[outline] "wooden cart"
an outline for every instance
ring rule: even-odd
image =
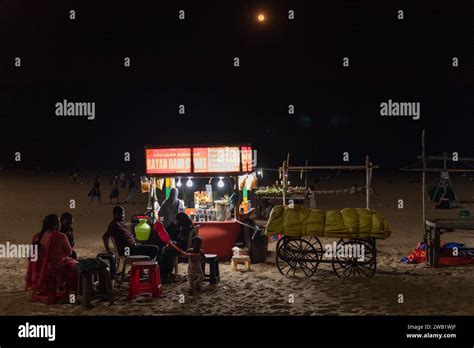
[[[331,258],[325,257],[325,251],[319,237],[296,237],[284,236],[277,242],[276,253],[276,262],[278,270],[282,275],[289,276],[305,276],[309,278],[314,275],[320,263],[330,263],[336,276],[341,277],[361,276],[372,277],[376,271],[376,259],[377,255],[375,238],[340,239],[337,243],[337,247],[352,247],[359,248],[365,252],[362,259],[356,255],[348,256],[340,256],[334,252]]]

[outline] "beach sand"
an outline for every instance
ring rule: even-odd
[[[237,272],[231,272],[229,262],[220,263],[221,281],[216,285],[205,285],[202,293],[188,297],[185,277],[186,265],[180,264],[180,275],[176,281],[163,285],[163,298],[158,299],[142,296],[131,302],[126,300],[127,289],[126,284],[117,291],[116,302],[113,306],[98,301],[90,311],[73,304],[47,306],[42,303],[31,303],[31,293],[25,290],[26,259],[0,258],[0,315],[406,315],[474,315],[474,266],[429,269],[422,265],[409,265],[400,263],[400,258],[409,254],[422,239],[422,222],[420,196],[420,184],[413,182],[417,175],[375,173],[373,182],[377,193],[371,197],[372,207],[387,218],[391,226],[392,236],[377,243],[378,256],[377,273],[373,278],[336,278],[329,265],[323,265],[311,279],[286,278],[279,273],[275,265],[275,242],[271,243],[267,262],[253,265],[251,271],[244,271],[242,266]],[[75,216],[76,251],[80,257],[94,257],[103,250],[101,237],[111,218],[112,204],[88,205],[87,194],[92,183],[92,176],[83,177],[84,183],[71,183],[67,175],[59,172],[52,174],[0,172],[0,243],[30,243],[32,235],[40,230],[42,218],[48,214],[69,211]],[[341,209],[345,207],[365,207],[364,195],[345,196],[318,195],[318,209]],[[356,182],[364,182],[363,174],[349,174],[319,184],[320,189],[345,188]],[[472,201],[474,185],[468,178],[460,176],[453,179],[461,201]],[[474,247],[474,232],[458,231],[442,237],[445,242],[456,241]],[[125,205],[128,222],[131,215],[143,212],[146,207],[146,195],[140,194],[138,203]],[[456,217],[460,209],[436,210],[429,208],[427,217]],[[104,176],[102,180],[103,203],[108,202],[109,178]],[[69,199],[76,199],[76,209],[69,209]],[[474,212],[474,203],[463,203],[464,207]],[[397,209],[398,199],[404,199],[404,209]],[[436,174],[431,176],[432,184],[437,182]],[[323,239],[322,243],[331,243],[332,239]],[[403,303],[399,303],[399,294],[403,295]],[[182,294],[186,296],[183,304],[180,300]]]

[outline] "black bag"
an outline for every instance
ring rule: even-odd
[[[250,247],[248,251],[251,261],[254,265],[256,263],[266,262],[268,251],[268,238],[265,233],[264,229],[260,226],[256,226],[256,230],[253,233],[251,237]]]
[[[77,270],[79,273],[92,271],[95,270],[107,268],[109,267],[107,263],[105,263],[102,259],[98,258],[93,258],[95,259],[89,258],[91,259],[87,259],[79,260],[77,266]]]
[[[243,244],[247,247],[248,253],[252,264],[261,263],[266,261],[268,252],[268,238],[265,234],[265,229],[261,226],[257,226],[252,219],[248,219],[243,222],[249,226],[244,226],[243,232],[244,242]]]

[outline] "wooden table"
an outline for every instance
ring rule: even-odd
[[[437,219],[433,220],[426,220],[425,225],[425,241],[428,245],[427,263],[429,267],[437,268],[439,267],[440,247],[440,239],[442,233],[449,232],[453,232],[458,229],[463,230],[474,230],[474,219]]]

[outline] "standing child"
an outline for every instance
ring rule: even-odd
[[[199,237],[194,237],[191,244],[191,248],[187,250],[188,262],[188,272],[189,290],[189,294],[192,295],[197,291],[201,291],[202,283],[204,278],[204,274],[202,268],[202,264],[205,260],[205,255],[201,248],[202,246],[202,239]]]

